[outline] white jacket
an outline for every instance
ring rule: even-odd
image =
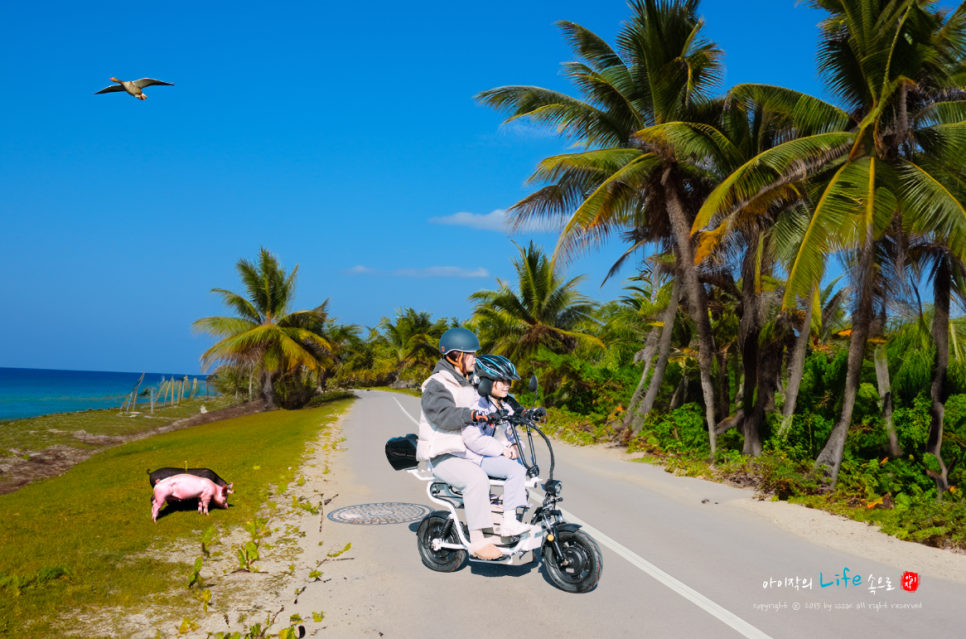
[[[453,454],[462,457],[466,450],[461,431],[462,426],[470,422],[471,407],[480,399],[477,391],[465,380],[458,380],[442,362],[436,368],[433,375],[422,384],[423,395],[417,446],[417,461],[427,461],[442,455]],[[426,413],[437,416],[437,420],[446,419],[454,423],[434,423]]]

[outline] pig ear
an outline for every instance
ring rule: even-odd
[[[233,494],[234,493],[233,488],[233,483],[230,483],[227,487],[227,491],[229,494]]]

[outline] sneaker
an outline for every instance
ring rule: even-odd
[[[501,537],[511,537],[523,535],[531,530],[531,526],[518,521],[512,513],[505,513],[500,528]]]
[[[487,560],[495,560],[503,557],[503,553],[491,543],[484,546],[471,554],[478,559]]]

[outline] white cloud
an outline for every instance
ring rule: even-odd
[[[497,209],[488,214],[477,214],[466,212],[459,212],[449,216],[429,218],[430,223],[447,225],[464,226],[476,229],[502,232],[510,234],[511,230],[508,226],[506,210],[502,209]],[[514,230],[513,234],[542,233],[555,233],[561,230],[566,220],[537,220],[531,221]]]
[[[477,214],[466,212],[459,212],[449,216],[429,218],[430,223],[447,225],[464,226],[477,229],[502,232],[506,232],[506,211],[501,209],[497,209],[488,214]]]
[[[362,265],[357,265],[357,266],[344,270],[343,273],[353,275],[358,275],[373,274],[378,271],[375,269],[369,268]]]
[[[448,277],[471,278],[482,278],[489,277],[489,273],[486,269],[481,267],[474,270],[470,270],[459,267],[447,266],[439,266],[420,269],[399,269],[392,274],[401,277]]]

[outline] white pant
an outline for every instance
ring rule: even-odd
[[[493,527],[489,497],[489,480],[486,472],[477,464],[468,460],[448,455],[442,455],[431,460],[434,476],[462,492],[466,522],[469,530],[480,530]]]
[[[516,508],[526,506],[527,500],[525,485],[526,477],[526,469],[521,463],[503,456],[497,457],[484,457],[481,462],[481,468],[488,476],[501,478],[505,479],[503,498],[504,513],[513,513]]]

